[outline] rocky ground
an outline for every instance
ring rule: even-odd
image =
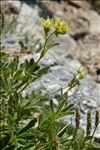
[[[34,85],[32,84],[26,89],[26,93],[33,90],[37,90],[36,91],[41,89],[44,94],[48,96],[52,96],[56,102],[59,91],[62,86],[66,91],[66,87],[69,81],[72,77],[77,67],[81,65],[85,67],[88,72],[87,77],[82,81],[80,86],[71,91],[70,95],[69,100],[73,102],[81,107],[82,117],[81,122],[82,126],[86,126],[86,114],[88,110],[92,110],[93,114],[96,109],[100,109],[100,50],[100,14],[94,10],[93,6],[87,1],[72,0],[60,1],[62,0],[54,1],[45,0],[43,1],[34,1],[34,3],[26,3],[30,1],[27,1],[22,3],[19,1],[5,1],[7,2],[2,1],[1,18],[2,18],[3,14],[6,14],[5,21],[7,17],[11,18],[12,15],[16,17],[16,28],[13,29],[17,31],[12,34],[2,34],[1,43],[2,49],[6,51],[10,56],[19,55],[21,63],[25,58],[29,59],[33,56],[36,60],[39,56],[39,50],[40,46],[38,43],[35,48],[37,49],[34,54],[28,52],[26,47],[22,48],[21,42],[22,42],[24,38],[23,34],[15,34],[22,32],[28,32],[28,34],[32,36],[34,40],[42,38],[41,42],[43,42],[43,30],[40,25],[39,21],[41,16],[44,17],[50,16],[51,17],[60,17],[66,22],[70,23],[71,29],[69,35],[63,36],[59,38],[61,45],[52,49],[46,54],[45,58],[40,61],[41,66],[50,66],[50,70],[49,70],[48,74],[43,77],[38,81],[36,81]],[[95,136],[100,139],[100,125]]]

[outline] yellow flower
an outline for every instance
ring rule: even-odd
[[[41,22],[41,23],[45,29],[47,29],[51,27],[52,25],[52,19],[43,19],[42,17]]]
[[[69,25],[65,23],[63,23],[60,19],[58,20],[53,21],[53,25],[56,30],[59,34],[64,34],[69,31]]]

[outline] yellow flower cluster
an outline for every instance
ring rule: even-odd
[[[58,33],[63,34],[64,34],[69,31],[69,25],[65,23],[64,23],[59,19],[60,20],[55,20],[53,24],[54,27]]]
[[[46,29],[50,29],[51,26],[53,26],[55,30],[56,34],[64,34],[69,31],[69,25],[63,22],[62,20],[58,19],[57,20],[53,19],[41,19],[41,23],[46,31]]]

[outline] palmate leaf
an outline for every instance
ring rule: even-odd
[[[66,112],[62,112],[56,115],[56,119],[59,119],[65,116],[75,115],[74,114],[74,112],[73,111],[70,111]]]
[[[24,96],[26,97],[20,97],[20,105],[21,109],[25,109],[23,110],[27,109],[34,112],[34,109],[37,109],[38,111],[42,111],[40,110],[44,108],[43,107],[44,103],[48,101],[48,99],[44,96],[40,93],[42,92],[34,92],[34,91],[29,95]]]
[[[35,99],[28,101],[24,107],[24,109],[32,109],[34,112],[34,109],[38,111],[39,111],[40,108],[41,110],[41,106],[39,105],[43,104],[41,103],[45,101],[43,100],[42,102],[39,98],[39,100],[33,100]]]
[[[66,107],[62,109],[61,112],[67,112],[73,110],[74,106],[74,104],[67,104],[69,105],[65,106]]]
[[[66,105],[64,100],[61,101],[61,103],[60,101],[57,109],[57,113],[61,111],[64,107]]]
[[[56,118],[60,118],[64,116],[71,115],[73,115],[74,114],[73,109],[74,108],[74,104],[66,104],[65,101],[63,101],[60,103],[59,104],[56,114]]]

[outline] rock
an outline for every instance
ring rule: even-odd
[[[22,6],[22,2],[19,0],[15,0],[13,1],[12,0],[8,1],[10,4],[10,11],[15,14],[19,14],[20,11]]]
[[[73,102],[78,104],[81,108],[82,105],[82,109],[81,110],[85,113],[87,113],[87,110],[95,110],[96,108],[100,108],[100,95],[99,90],[100,92],[100,86],[94,82],[92,77],[88,76],[87,75],[87,79],[86,77],[85,79],[81,81],[81,83],[79,87],[76,91],[74,91],[73,95],[71,97],[71,101],[73,101]]]
[[[100,67],[100,60],[99,62],[100,57],[99,59],[100,53],[100,36],[99,34],[93,35],[94,34],[90,34],[86,35],[83,39],[78,39],[77,44],[77,48],[72,51],[69,52],[73,55],[72,56],[74,55],[76,59],[77,59],[87,68],[89,73],[93,75],[95,80],[100,83],[100,75],[99,71]]]
[[[57,92],[61,87],[66,86],[68,82],[72,77],[73,73],[65,68],[65,67],[59,65],[51,67],[49,72],[47,73],[49,74],[44,75],[41,79],[37,81],[28,87],[29,88],[25,90],[27,91],[31,91],[30,92],[33,90],[39,91],[41,89],[42,92],[46,94],[48,94],[48,96],[51,95],[53,96],[55,92]]]
[[[21,6],[22,5],[21,1],[17,0],[11,1],[13,0],[9,0],[5,1],[1,0],[1,9],[2,7],[1,11],[6,13],[7,14],[12,14],[10,13],[18,14],[20,12]]]
[[[1,0],[0,5],[0,13],[5,13],[9,8],[9,3],[10,2]]]
[[[54,58],[47,55],[40,61],[40,63],[39,64],[43,66],[53,66],[57,63],[55,59]]]
[[[23,39],[24,38],[14,35],[2,35],[1,40],[1,42],[13,44]]]
[[[39,34],[39,38],[41,37],[41,33],[40,35],[39,32],[40,31],[42,27],[40,25],[40,18],[38,12],[39,14],[38,8],[36,7],[33,9],[29,6],[27,4],[23,3],[21,10],[19,14],[19,16],[17,20],[18,24],[17,27],[17,31],[20,32],[20,31],[23,32],[28,32],[28,34],[31,33],[29,34],[34,35],[35,33],[35,37]]]
[[[96,12],[92,10],[85,11],[81,9],[79,9],[78,13],[78,17],[81,18],[83,18],[89,22],[89,32],[92,34],[100,34],[100,15]]]
[[[85,1],[86,0],[82,1],[74,0],[69,0],[69,4],[70,4],[77,8],[83,8],[85,10],[90,8],[90,4]]]
[[[1,38],[1,42],[3,45],[3,50],[10,54],[19,53],[21,51],[21,47],[19,43],[19,41],[23,39],[24,38],[13,35],[2,35]]]

